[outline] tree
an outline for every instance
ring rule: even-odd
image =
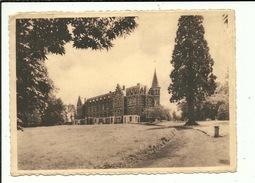
[[[211,96],[206,99],[209,102],[213,105],[216,106],[215,109],[215,113],[214,113],[216,118],[220,120],[229,120],[229,85],[228,80],[229,82],[229,76],[227,71],[225,78],[225,79],[223,82],[217,83],[217,87],[214,95]]]
[[[213,73],[213,66],[214,62],[209,53],[209,48],[206,41],[204,37],[205,30],[202,24],[203,20],[203,16],[180,16],[178,24],[178,29],[176,35],[175,44],[172,56],[171,64],[173,65],[173,69],[170,75],[172,82],[169,87],[168,90],[172,95],[169,102],[178,102],[184,99],[186,100],[188,109],[188,114],[187,116],[188,120],[185,125],[198,125],[195,121],[195,112],[194,110],[196,102],[205,100],[205,96],[210,96],[214,93],[216,86],[215,81],[216,77]]]
[[[65,106],[60,98],[56,98],[55,96],[51,96],[48,101],[48,105],[42,117],[42,125],[48,126],[52,126],[58,124],[63,124],[66,118],[66,113]]]
[[[66,18],[44,19],[16,19],[16,55],[17,99],[17,116],[24,124],[29,123],[29,116],[39,112],[39,116],[42,116],[47,107],[47,103],[49,95],[53,91],[54,87],[53,83],[48,75],[47,69],[44,63],[49,53],[62,55],[65,54],[65,43],[72,42],[74,47],[78,49],[86,49],[91,48],[92,50],[105,49],[109,50],[113,45],[112,41],[118,37],[128,35],[134,30],[137,25],[135,19],[137,17],[107,17],[103,18],[97,17],[92,18]]]
[[[75,106],[72,104],[70,104],[66,106],[66,111],[67,117],[66,121],[69,122],[73,122],[75,117],[76,109],[75,111]]]
[[[179,120],[179,118],[176,113],[176,111],[173,111],[172,116],[172,120],[175,121]]]
[[[227,103],[225,104],[223,104],[219,106],[218,110],[217,119],[220,120],[229,120],[229,104]]]
[[[188,106],[186,101],[184,100],[183,100],[179,102],[178,105],[178,109],[181,111],[180,118],[181,121],[185,121],[187,119],[188,115]],[[175,114],[176,117],[174,118],[177,118],[176,113]]]
[[[143,118],[147,120],[154,121],[157,119],[161,121],[162,120],[170,120],[171,118],[169,111],[169,110],[166,109],[162,106],[153,106],[155,107],[150,107],[144,110],[144,111],[141,116]]]
[[[214,94],[211,96],[206,97],[204,101],[196,102],[195,107],[195,119],[198,120],[204,120],[208,119],[215,120],[215,119],[228,120],[229,118],[229,102],[228,79],[228,75],[227,73],[225,80],[225,81],[216,83],[217,87]],[[188,110],[187,103],[184,99],[178,103],[178,108],[182,111],[182,115],[181,120],[186,119],[188,115]]]
[[[210,119],[214,120],[217,116],[217,114],[218,108],[221,103],[220,101],[216,102],[212,102],[206,98],[205,101],[200,102],[195,104],[194,115],[195,120],[202,121],[207,120],[205,119]],[[188,106],[186,101],[184,100],[183,100],[177,104],[179,108],[182,112],[181,116],[181,120],[184,120],[188,118]]]
[[[170,112],[170,110],[168,109],[164,109],[165,119],[163,117],[163,120],[166,120],[171,121],[172,119]]]

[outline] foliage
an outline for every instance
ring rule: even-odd
[[[223,104],[219,106],[218,110],[217,119],[222,120],[229,120],[229,104],[227,103],[225,104]]]
[[[65,119],[66,119],[66,115],[65,106],[60,98],[56,98],[55,96],[51,96],[48,100],[48,105],[42,117],[42,125],[47,126],[52,126],[57,124],[61,124],[64,123]]]
[[[70,122],[72,122],[74,120],[76,111],[75,108],[76,107],[72,104],[70,104],[65,107],[67,116],[65,117],[67,117],[65,121]]]
[[[162,120],[169,120],[167,121],[171,120],[171,116],[168,109],[166,109],[162,106],[153,106],[155,107],[150,107],[146,109],[145,110],[142,114],[141,117],[148,120],[153,121],[155,121],[157,119],[161,121]]]
[[[134,30],[137,25],[135,21],[135,17],[110,17],[100,18],[97,17],[93,18],[66,18],[44,19],[16,19],[16,74],[17,80],[17,110],[18,118],[23,121],[24,124],[29,123],[29,117],[39,112],[39,116],[42,116],[47,107],[47,101],[51,92],[53,91],[54,87],[53,83],[48,75],[47,69],[44,62],[47,58],[47,53],[65,55],[65,44],[69,42],[73,42],[73,47],[80,49],[86,49],[90,48],[94,50],[101,49],[110,49],[113,45],[112,41],[118,37],[128,35]]]
[[[216,120],[214,119],[224,120],[228,120],[229,118],[229,102],[228,95],[229,97],[228,90],[228,81],[226,81],[222,84],[223,83],[217,83],[217,86],[215,94],[209,97],[206,97],[205,100],[195,104],[195,119],[198,120],[202,121],[207,119]],[[181,119],[183,120],[187,119],[188,115],[187,101],[183,100],[178,104],[179,109],[183,112],[182,113]]]
[[[200,103],[195,105],[194,114],[195,120],[202,121],[209,119],[213,120],[217,118],[218,108],[222,103],[220,101],[216,103],[212,103],[206,100]],[[186,120],[188,117],[188,106],[186,101],[184,100],[178,104],[178,108],[182,111],[181,116],[181,120]]]
[[[172,56],[171,64],[173,65],[173,69],[170,75],[172,82],[169,87],[168,90],[172,95],[169,102],[178,102],[184,99],[187,103],[188,113],[188,120],[187,125],[195,125],[195,114],[194,110],[196,102],[204,101],[206,96],[210,96],[214,93],[216,86],[215,82],[216,76],[213,75],[213,67],[214,62],[209,53],[209,48],[207,42],[204,37],[205,30],[202,24],[203,20],[203,16],[180,16],[178,24],[178,29],[176,35],[175,44]]]
[[[177,121],[181,119],[180,118],[176,113],[176,111],[173,111],[172,115],[172,119],[173,121]]]
[[[27,119],[26,123],[23,123],[21,124],[25,127],[33,127],[41,125],[42,120],[40,111],[36,110],[31,111],[33,112],[28,113],[26,117]]]
[[[228,79],[229,81],[228,71],[225,77],[225,81],[224,81],[221,83],[219,83],[217,88],[215,94],[210,97],[208,97],[207,101],[211,103],[216,106],[215,111],[216,109],[216,113],[215,117],[219,120],[229,120],[229,86]]]

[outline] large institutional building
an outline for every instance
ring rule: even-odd
[[[115,91],[110,92],[105,94],[90,98],[84,100],[84,104],[79,96],[77,104],[77,111],[75,123],[78,124],[93,124],[102,123],[107,124],[120,123],[124,123],[139,122],[145,120],[141,116],[145,109],[160,104],[160,88],[158,82],[157,75],[155,69],[151,87],[148,90],[147,86],[142,85],[139,83],[135,86],[130,87],[126,88],[117,84]]]

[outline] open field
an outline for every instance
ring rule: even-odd
[[[182,123],[172,122],[165,122],[152,125],[130,124],[108,125],[74,126],[57,126],[49,127],[27,128],[23,131],[18,131],[18,168],[22,170],[49,169],[83,169],[106,168],[164,167],[187,166],[212,166],[229,164],[229,145],[228,122],[202,122],[200,126],[196,127],[183,127]],[[213,125],[219,123],[220,129],[224,135],[219,138],[212,138]]]
[[[122,124],[118,125],[113,125],[69,126],[37,127],[39,128],[26,128],[24,132],[18,131],[18,165],[19,169],[49,169],[98,168],[106,168],[111,165],[124,163],[124,159],[145,150],[150,149],[159,144],[169,140],[174,137],[175,129],[171,128],[152,130],[157,128],[157,126],[153,126],[134,124]]]

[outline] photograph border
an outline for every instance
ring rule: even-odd
[[[76,17],[87,16],[98,17],[98,12],[94,11],[94,12],[79,13],[75,12],[54,12],[40,13],[36,12],[32,13],[19,13],[15,15],[10,18],[10,61],[10,74],[11,98],[10,102],[11,106],[10,110],[11,128],[11,173],[13,176],[22,175],[73,175],[80,174],[78,175],[111,174],[156,174],[179,173],[211,173],[234,172],[236,171],[236,109],[236,80],[235,57],[235,22],[229,22],[229,25],[233,26],[233,47],[233,51],[229,71],[229,83],[230,119],[231,123],[229,123],[230,135],[230,166],[214,167],[195,167],[161,168],[152,168],[111,169],[88,169],[58,170],[18,170],[17,165],[18,164],[17,157],[17,123],[15,123],[17,114],[16,109],[16,73],[16,65],[15,61],[16,57],[15,44],[16,44],[15,37],[15,20],[18,18],[47,18],[51,17],[58,18]],[[210,13],[216,11],[226,11],[232,14],[233,18],[229,19],[235,21],[234,10],[224,9],[221,10],[163,10],[157,11],[153,10],[147,11],[112,11],[100,12],[100,17],[123,15],[124,16],[139,16],[140,13],[148,13],[173,12],[178,13],[181,15],[191,15],[195,13]]]

